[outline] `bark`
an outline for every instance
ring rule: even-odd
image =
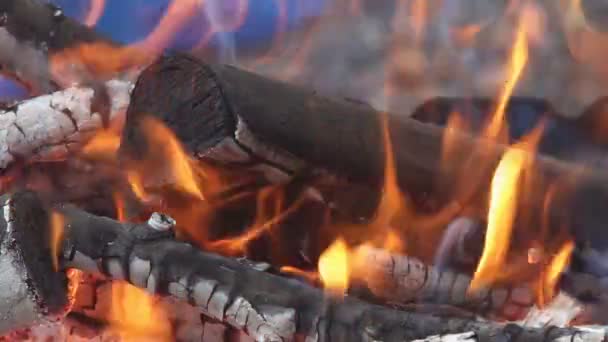
[[[254,264],[203,252],[187,243],[176,241],[173,237],[172,228],[175,222],[162,214],[155,214],[144,224],[121,223],[107,218],[95,216],[69,205],[63,205],[52,208],[64,219],[64,241],[58,250],[61,264],[65,267],[73,267],[90,272],[101,272],[113,279],[123,279],[152,293],[176,298],[198,307],[204,315],[226,323],[235,328],[243,331],[256,340],[278,341],[305,338],[311,340],[361,341],[370,339],[392,341],[410,340],[440,334],[474,331],[479,341],[502,339],[506,341],[551,341],[564,336],[571,337],[579,333],[577,329],[551,327],[530,329],[515,325],[502,325],[470,319],[443,317],[436,315],[402,311],[371,304],[351,297],[337,298],[328,295],[321,290],[298,281],[259,270]],[[23,192],[12,195],[4,207],[17,215],[28,215],[29,221],[20,221],[15,230],[29,232],[34,226],[44,230],[49,224],[49,213],[33,193]],[[40,210],[44,215],[31,215],[33,210]]]
[[[75,87],[23,101],[0,111],[0,170],[5,170],[17,161],[30,161],[53,160],[65,158],[67,154],[103,125],[103,121],[108,121],[124,112],[128,104],[129,99],[130,83],[122,81],[114,80],[105,84],[111,100],[107,113],[104,109],[98,107],[97,97],[100,93],[92,88]]]
[[[64,15],[61,9],[39,0],[5,0],[0,5],[0,61],[1,71],[15,76],[21,81],[30,86],[34,92],[38,94],[51,92],[58,89],[58,83],[62,83],[58,78],[65,78],[67,75],[53,74],[49,60],[55,55],[80,44],[103,43],[109,47],[118,45],[108,38]],[[85,75],[73,73],[69,78],[82,80]],[[69,62],[78,64],[84,60],[73,59]],[[77,72],[76,67],[72,72]]]
[[[311,91],[268,79],[231,66],[206,64],[189,56],[178,55],[161,58],[142,73],[134,89],[127,115],[121,148],[124,153],[135,158],[145,150],[145,133],[141,127],[143,119],[150,116],[159,119],[170,127],[189,151],[197,157],[240,166],[256,164],[269,165],[289,173],[295,172],[307,166],[326,170],[354,181],[381,184],[383,177],[383,127],[380,113],[367,105],[348,100],[325,98]],[[480,219],[485,217],[492,174],[506,147],[492,140],[477,138],[456,132],[450,134],[449,167],[445,167],[443,141],[446,129],[390,113],[385,115],[392,145],[399,186],[415,200],[435,196],[433,210],[442,210],[441,220],[407,223],[412,226],[427,224],[443,228],[465,207]],[[525,173],[532,180],[519,200],[517,221],[523,228],[518,232],[531,235],[538,231],[535,227],[554,227],[553,236],[559,235],[557,229],[566,229],[580,242],[598,249],[608,248],[608,240],[601,231],[608,221],[608,183],[604,173],[596,169],[562,161],[541,155],[532,155],[536,162]],[[407,254],[414,256],[434,251],[438,241],[427,229],[419,229],[424,236],[417,236],[415,230],[408,232],[408,239],[417,242]]]

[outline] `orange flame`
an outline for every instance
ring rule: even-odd
[[[544,126],[539,124],[536,129],[518,143],[508,149],[503,156],[497,167],[491,182],[490,197],[490,203],[488,213],[488,223],[483,252],[471,283],[471,290],[476,290],[491,283],[498,278],[501,268],[505,264],[517,210],[521,179],[526,169],[530,167],[533,161],[533,156],[529,153],[534,150],[538,143]]]
[[[200,200],[205,199],[198,183],[199,176],[204,176],[204,171],[197,166],[197,162],[191,160],[181,145],[178,139],[169,128],[156,119],[148,118],[143,120],[142,125],[142,129],[147,135],[148,152],[141,165],[135,165],[138,175],[132,171],[128,173],[128,178],[137,194],[144,195],[144,183],[142,177],[143,174],[153,172],[155,168],[169,173],[162,176],[168,176],[173,185],[178,189]]]
[[[491,183],[491,198],[488,219],[487,233],[485,238],[484,251],[475,272],[473,281],[471,283],[471,289],[475,290],[490,283],[496,278],[496,274],[504,263],[507,255],[517,205],[518,185],[527,157],[526,152],[518,149],[509,149],[505,154],[498,166]]]
[[[514,90],[517,83],[520,78],[527,63],[528,57],[527,26],[525,19],[521,18],[518,27],[514,44],[512,48],[509,62],[507,69],[509,75],[501,92],[498,103],[491,121],[485,131],[486,136],[492,138],[497,138],[503,129],[504,125],[504,114],[509,100]]]
[[[156,341],[172,341],[171,327],[168,318],[165,313],[157,304],[154,297],[142,290],[127,283],[120,282],[116,282],[111,284],[112,290],[110,311],[109,316],[110,330],[124,340],[132,340],[144,337],[152,338]]]
[[[569,241],[565,243],[554,257],[546,269],[546,273],[543,281],[544,289],[543,293],[545,298],[550,299],[554,297],[556,285],[562,272],[566,268],[570,261],[571,256],[575,246],[573,241]]]
[[[65,221],[64,216],[60,213],[53,211],[50,216],[50,246],[53,269],[58,272],[59,268],[59,252],[61,248],[64,232],[64,227]]]
[[[331,293],[338,294],[344,294],[348,287],[349,281],[349,255],[348,248],[344,240],[339,238],[323,252],[319,258],[318,267],[320,277],[324,285]]]
[[[116,216],[117,220],[121,222],[125,222],[126,220],[126,215],[125,211],[126,211],[124,198],[123,197],[119,192],[115,192],[113,195],[113,199],[116,207]]]
[[[111,130],[100,130],[82,147],[81,152],[83,155],[91,157],[98,157],[102,159],[112,159],[116,157],[121,141],[119,134]]]

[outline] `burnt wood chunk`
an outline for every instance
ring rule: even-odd
[[[443,127],[390,113],[381,113],[368,105],[349,100],[323,97],[313,91],[276,81],[228,65],[210,65],[188,55],[173,55],[160,58],[142,73],[132,93],[121,148],[122,154],[135,159],[146,150],[144,119],[152,117],[162,121],[172,130],[191,154],[198,158],[238,166],[261,163],[292,173],[306,167],[325,170],[355,182],[377,185],[382,183],[384,167],[383,120],[387,121],[388,131],[393,148],[398,184],[416,202],[423,201],[427,210],[434,214],[442,209],[447,220],[436,220],[442,229],[465,208],[474,219],[486,218],[490,183],[496,166],[508,147],[493,140],[476,137],[466,132],[451,132],[448,159],[444,145],[446,131]],[[590,165],[555,159],[546,155],[532,152],[533,165],[526,170],[525,195],[518,199],[515,239],[525,248],[526,242],[539,237],[547,227],[553,236],[572,236],[580,244],[602,250],[608,248],[605,231],[608,221],[608,201],[608,176],[601,170]],[[431,250],[439,243],[423,229],[425,236],[407,236],[419,243],[421,251],[412,251],[412,256]]]

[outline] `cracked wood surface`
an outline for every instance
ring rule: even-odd
[[[95,107],[97,92],[91,88],[74,87],[26,100],[4,109],[0,111],[0,170],[5,170],[18,160],[33,161],[62,159],[74,148],[81,143],[96,130],[103,126],[104,116],[109,115],[111,119],[121,114],[127,107],[129,100],[130,82],[114,80],[105,84],[111,100],[108,114]]]
[[[91,272],[101,272],[113,279],[123,279],[152,293],[173,297],[197,307],[201,313],[243,331],[256,340],[277,341],[305,338],[309,341],[362,341],[372,339],[390,341],[404,341],[433,335],[474,331],[479,341],[493,341],[497,338],[507,341],[552,341],[562,337],[571,337],[580,333],[576,328],[528,328],[513,324],[504,325],[488,322],[397,310],[368,303],[351,297],[337,298],[329,296],[320,289],[312,287],[295,279],[286,278],[257,269],[249,263],[201,251],[187,243],[176,241],[171,230],[159,230],[158,222],[152,223],[152,219],[159,220],[166,227],[172,221],[161,215],[154,216],[145,224],[122,223],[106,218],[95,216],[69,205],[54,206],[65,218],[65,238],[60,255],[63,265]],[[43,206],[34,193],[15,193],[6,205],[19,215],[28,215],[33,209],[40,210]],[[28,225],[47,226],[49,221],[43,217],[32,217],[19,229],[28,232]]]

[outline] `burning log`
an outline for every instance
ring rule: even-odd
[[[58,83],[63,83],[58,78],[66,78],[65,74],[54,73],[50,64],[52,56],[83,43],[104,43],[110,46],[117,46],[111,40],[72,19],[65,16],[61,9],[42,1],[34,0],[7,0],[0,3],[0,58],[1,72],[12,74],[19,80],[28,85],[38,94],[46,93],[57,90]],[[71,64],[77,61],[72,59]],[[73,64],[71,68],[78,67]],[[62,73],[69,71],[64,69]],[[76,77],[75,73],[70,77]]]
[[[523,285],[512,288],[496,287],[486,288],[481,291],[470,291],[471,280],[469,276],[448,270],[442,270],[432,266],[428,266],[414,258],[393,254],[386,251],[363,246],[355,255],[352,268],[363,272],[354,271],[353,277],[360,282],[376,296],[380,298],[385,302],[407,306],[416,303],[428,303],[449,305],[455,307],[465,308],[469,311],[514,320],[522,317],[535,303],[535,296],[531,288]]]
[[[0,111],[2,122],[0,130],[0,170],[5,170],[17,160],[36,161],[61,158],[65,158],[68,152],[85,140],[85,138],[101,127],[103,122],[108,121],[119,113],[124,112],[128,104],[131,85],[127,82],[114,80],[107,83],[107,89],[111,99],[110,108],[100,108],[97,99],[98,92],[94,89],[75,87],[23,101]]]
[[[383,130],[382,117],[386,118],[391,144],[396,147],[394,158],[399,185],[415,199],[428,198],[429,193],[436,197],[434,207],[444,219],[431,221],[442,229],[465,208],[478,218],[484,218],[487,212],[489,190],[493,172],[508,147],[488,138],[476,138],[459,132],[450,131],[450,168],[444,165],[446,129],[392,114],[383,115],[367,105],[353,101],[325,98],[316,93],[265,78],[231,66],[206,64],[190,56],[179,55],[161,58],[142,73],[134,89],[127,115],[121,150],[135,159],[145,151],[145,129],[141,123],[150,114],[170,127],[186,148],[194,156],[240,167],[257,163],[265,164],[291,174],[305,167],[320,168],[357,182],[380,184],[383,178]],[[608,198],[607,180],[603,173],[592,168],[557,160],[543,155],[534,155],[535,161],[526,172],[533,181],[517,204],[527,215],[518,216],[521,226],[565,228],[579,243],[600,250],[605,249],[608,243],[600,231],[608,220],[604,199]],[[416,236],[416,230],[409,231],[408,239],[419,242],[408,250],[409,255],[431,258],[439,236],[430,236],[429,229],[419,229],[424,236]]]
[[[323,291],[295,280],[281,277],[258,269],[252,264],[200,251],[188,243],[176,241],[172,234],[173,219],[157,213],[145,224],[121,223],[107,218],[95,216],[70,205],[60,205],[48,210],[34,193],[22,192],[8,196],[4,202],[4,212],[11,215],[2,222],[12,228],[9,232],[20,232],[40,245],[53,246],[46,249],[48,268],[39,270],[38,277],[51,272],[53,259],[64,267],[72,267],[91,272],[103,273],[113,279],[125,280],[152,293],[174,297],[198,307],[204,315],[226,323],[258,340],[290,340],[302,337],[314,340],[411,340],[437,334],[474,332],[475,340],[484,341],[500,339],[506,341],[558,341],[562,339],[572,339],[583,334],[601,340],[606,334],[602,331],[586,332],[578,329],[550,327],[542,328],[527,328],[511,324],[507,325],[396,310],[371,304],[349,297],[340,299],[327,296]],[[37,233],[41,231],[56,232],[51,236]]]

